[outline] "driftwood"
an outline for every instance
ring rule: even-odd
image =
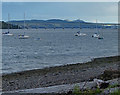
[[[99,79],[94,79],[94,82],[97,83],[97,87],[101,89],[104,89],[108,87],[109,86],[109,82],[104,81]]]

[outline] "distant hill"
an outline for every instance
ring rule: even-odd
[[[79,20],[68,21],[70,20],[68,20],[54,19],[51,19],[47,20],[25,20],[25,27],[28,28],[96,28],[96,23],[85,22],[85,21],[77,19]],[[21,20],[17,21],[16,20],[8,22],[14,25],[17,25],[22,28],[24,27],[24,20]],[[97,27],[100,28],[111,28],[111,26],[104,26],[100,24],[98,24]]]
[[[8,29],[8,23],[4,22],[5,21],[0,21],[0,29]],[[18,25],[14,25],[9,23],[9,28],[12,29],[18,29],[19,26]]]

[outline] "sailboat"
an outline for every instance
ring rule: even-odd
[[[91,36],[95,38],[99,38],[99,35],[96,33],[95,33]]]
[[[104,37],[103,36],[103,32],[101,32],[101,35],[97,38],[99,39],[103,39]]]
[[[34,40],[40,40],[40,37],[38,37]],[[40,26],[36,24],[36,29],[40,28],[37,26]],[[36,31],[38,36],[39,36],[38,32],[40,31]],[[46,28],[45,27],[45,29],[46,29]]]
[[[25,12],[24,15],[24,34],[17,35],[19,36],[19,39],[28,39],[30,37],[26,35],[25,34]]]
[[[99,38],[99,34],[97,34],[98,30],[97,25],[97,19],[96,22],[96,33],[93,34],[92,37],[97,38]]]
[[[1,34],[9,36],[13,36],[14,35],[10,33],[10,26],[9,21],[10,17],[8,13],[8,32],[4,32]]]
[[[75,36],[85,36],[86,34],[85,33],[81,33],[79,30],[76,35],[75,33]]]
[[[85,36],[86,34],[85,33],[81,33],[79,30],[76,35],[75,33],[75,36]],[[80,25],[80,31],[82,29],[81,26],[81,22]]]
[[[54,25],[54,31],[56,28],[54,23]]]

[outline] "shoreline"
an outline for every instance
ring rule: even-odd
[[[2,79],[3,91],[10,91],[17,90],[28,89],[32,88],[45,87],[57,85],[66,84],[70,84],[77,83],[85,81],[91,80],[96,77],[100,76],[106,70],[111,70],[109,69],[117,70],[120,62],[120,60],[119,62],[120,56],[110,56],[112,57],[108,57],[96,58],[89,62],[85,63],[80,63],[72,64],[61,66],[51,67],[42,69],[38,69],[26,71],[19,72],[15,73],[7,74],[2,75]]]
[[[96,61],[100,61],[98,60],[105,61],[109,61],[112,60],[110,58],[115,59],[116,62],[117,58],[117,56],[119,60],[120,56],[116,55],[114,56],[102,57],[94,58],[89,61],[80,63],[70,64],[63,65],[57,66],[47,67],[38,69],[34,69],[22,71],[15,72],[9,73],[2,73],[2,76],[12,75],[16,74],[20,74],[25,73],[32,72],[36,71],[34,72],[41,70],[41,71],[44,70],[58,68],[63,68],[69,66],[79,65],[83,65],[93,63]],[[108,59],[106,60],[104,59],[109,58],[111,60],[109,60]],[[114,62],[113,59],[112,62]]]

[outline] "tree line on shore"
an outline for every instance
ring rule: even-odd
[[[63,29],[68,28],[74,29],[75,28],[89,28],[93,29],[96,28],[97,25],[97,28],[104,28],[102,29],[106,28],[104,29],[109,28],[117,28],[117,25],[115,24],[111,25],[113,24],[108,25],[110,24],[106,25],[108,24],[103,24],[97,23],[97,24],[95,23],[87,22],[80,20],[69,21],[67,20],[53,19],[49,19],[51,20],[25,20],[25,22],[24,24],[24,20],[20,20],[18,21],[16,20],[7,22],[1,21],[1,23],[0,21],[1,25],[0,29],[7,29],[9,25],[10,30],[11,29],[19,29],[17,28],[22,29],[24,28],[29,29],[37,29],[42,28],[46,29],[48,28],[52,28],[56,29],[61,28]]]

